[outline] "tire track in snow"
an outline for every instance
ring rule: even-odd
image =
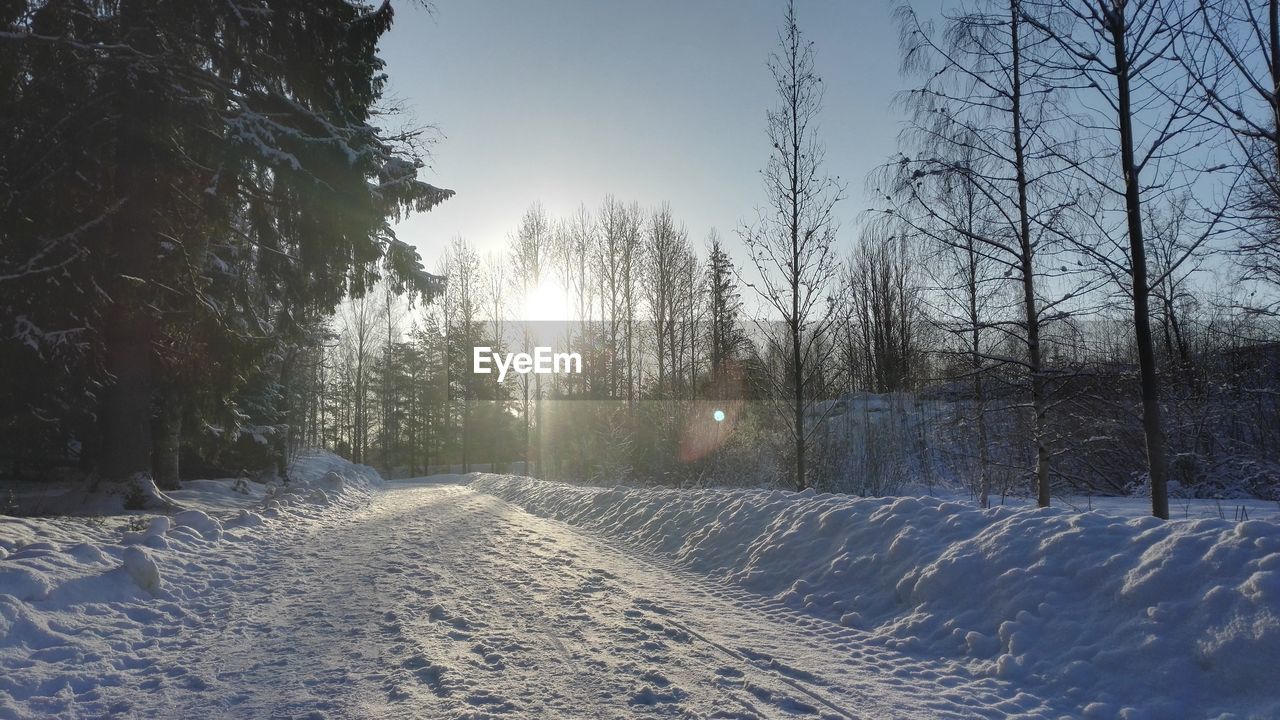
[[[661,623],[647,622],[675,627],[687,636],[695,638],[720,654],[722,660],[727,660],[730,667],[736,665],[743,678],[741,685],[750,694],[754,688],[759,694],[752,694],[758,699],[772,700],[776,690],[769,690],[765,686],[779,683],[825,708],[839,718],[860,718],[864,716],[843,706],[838,702],[786,675],[786,666],[761,666],[738,652],[664,613],[661,617]],[[817,714],[818,710],[784,696],[777,702],[785,710],[789,708],[804,714]],[[731,693],[720,681],[711,685],[753,713],[762,714],[752,703]],[[486,504],[503,508],[508,514],[513,512],[532,517],[514,505],[487,495],[483,497]],[[709,677],[715,677],[717,670],[726,667],[725,663],[701,662],[701,666]],[[582,537],[580,531],[540,518],[540,522],[556,525],[557,532]],[[674,568],[663,568],[679,579],[681,585],[689,584],[692,579],[687,577],[687,571]],[[632,592],[622,589],[635,606],[653,605],[644,598],[637,598]],[[611,545],[599,543],[606,546],[619,558],[623,555]],[[749,673],[756,675],[755,683],[745,677]],[[808,673],[800,673],[800,677],[814,677]],[[612,580],[617,578],[617,574],[609,573]],[[645,557],[645,561],[652,564],[652,558]],[[761,676],[768,679],[761,683]],[[617,562],[617,557],[609,559]]]
[[[685,676],[689,674],[684,666],[693,665],[703,686],[712,689],[719,697],[743,708],[753,717],[771,717],[770,713],[761,711],[749,698],[771,702],[785,715],[817,715],[817,709],[789,697],[780,689],[777,675],[768,669],[754,666],[739,655],[707,643],[707,647],[720,654],[720,662],[693,661],[695,656],[685,653],[670,659],[662,669],[665,673]],[[503,513],[494,512],[494,499],[463,490],[456,516],[469,518],[468,527],[488,527],[504,522],[504,516],[517,516],[523,521],[523,548],[516,558],[508,557],[504,551],[511,549],[493,544],[493,552],[487,556],[491,561],[518,561],[545,576],[562,575],[564,579],[586,583],[595,578],[605,577],[605,582],[619,580],[617,574],[587,566],[585,572],[566,573],[569,569],[580,570],[585,566],[575,562],[588,548],[580,537],[568,536],[569,540],[583,546],[563,549],[570,559],[560,555],[543,555],[539,552],[549,543],[563,544],[566,538],[547,535],[541,520],[520,511],[512,512],[511,506],[502,506]],[[631,654],[622,646],[587,648],[586,653],[606,651],[616,657],[637,662],[632,674],[642,681],[648,678],[660,685],[657,690],[640,690],[641,704],[679,698],[662,698],[663,693],[673,693],[665,686],[670,683],[658,672],[644,672],[639,669],[646,664],[643,657]],[[587,603],[587,607],[594,609],[608,608],[614,611],[617,599],[628,601],[631,606],[639,607],[632,592],[618,587],[614,582],[612,604],[603,601]],[[744,678],[738,686],[726,685],[725,678],[716,671],[725,667],[725,660],[738,667],[735,674]],[[826,698],[818,698],[818,704],[835,710],[833,717],[856,717]],[[474,518],[478,513],[494,518],[495,523],[477,523]],[[458,543],[459,547],[470,548],[483,545],[477,537],[472,543]],[[591,618],[598,628],[607,627],[608,619]],[[582,601],[582,592],[568,594],[570,600]],[[432,532],[445,532],[444,522],[438,522]],[[542,630],[550,639],[559,639],[556,633]],[[606,558],[595,557],[590,565],[597,565]],[[530,521],[536,524],[538,532],[532,532],[529,526]],[[645,620],[642,624],[657,625],[653,620]],[[443,559],[446,551],[442,547],[438,551]],[[613,614],[624,616],[629,613],[619,611]],[[803,695],[806,690],[792,686]],[[679,631],[687,640],[689,633]]]
[[[581,667],[564,645],[564,637],[544,626],[530,630],[547,639],[555,649],[564,667],[572,672],[579,672]],[[714,687],[729,700],[743,707],[756,716],[764,716],[758,709],[747,700],[736,695],[717,683]],[[513,596],[503,583],[492,583],[488,586],[498,594],[503,596],[504,601],[510,606],[517,606],[521,601]],[[446,557],[446,553],[434,536],[430,541],[437,550],[437,556],[441,558]],[[596,712],[601,710],[597,707]]]
[[[1000,680],[976,677],[954,662],[913,657],[884,646],[882,640],[864,631],[801,612],[773,598],[754,594],[736,585],[685,569],[671,558],[562,521],[538,516],[542,522],[612,551],[620,565],[637,574],[646,566],[659,569],[681,579],[689,591],[674,601],[672,614],[699,616],[698,597],[727,602],[773,623],[786,623],[800,630],[801,634],[786,636],[794,645],[807,645],[815,656],[841,666],[862,682],[825,683],[845,699],[835,705],[849,703],[876,708],[871,717],[1003,717],[1056,718],[1063,714]],[[496,503],[524,514],[523,507],[494,496],[484,495]],[[777,643],[772,643],[774,652],[765,654],[773,664],[788,653],[777,651]],[[740,645],[741,657],[756,652],[746,645]],[[726,651],[732,653],[731,643],[722,642]],[[893,699],[889,704],[882,699],[887,695]]]

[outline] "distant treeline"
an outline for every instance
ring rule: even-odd
[[[143,11],[149,4],[18,3],[0,40],[5,135],[0,151],[0,285],[5,311],[0,452],[12,474],[37,475],[62,462],[113,481],[148,472],[167,485],[186,475],[279,469],[292,448],[318,443],[399,473],[445,464],[529,462],[543,476],[612,482],[750,482],[874,493],[944,475],[969,486],[984,505],[995,492],[1029,492],[1044,506],[1061,490],[1147,491],[1155,514],[1167,518],[1169,491],[1275,493],[1280,325],[1280,71],[1276,1],[983,0],[947,3],[941,16],[921,19],[908,1],[896,9],[907,89],[895,104],[906,120],[898,148],[866,178],[868,204],[853,210],[818,131],[842,119],[823,115],[818,55],[789,2],[768,73],[759,213],[733,230],[738,241],[690,239],[671,206],[643,207],[612,198],[560,218],[533,204],[500,254],[482,258],[463,238],[452,241],[433,275],[389,229],[402,212],[427,210],[451,194],[417,180],[422,134],[385,135],[374,122],[384,78],[374,48],[391,12],[336,0],[280,6],[311,21],[281,25],[229,5]],[[563,348],[584,355],[583,375],[494,377],[469,372],[473,346],[526,349],[530,300],[551,283],[564,291]]]

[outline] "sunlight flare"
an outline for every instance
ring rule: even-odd
[[[521,320],[532,322],[542,322],[561,321],[566,319],[568,303],[567,295],[558,284],[545,280],[526,293],[524,306],[519,313]]]

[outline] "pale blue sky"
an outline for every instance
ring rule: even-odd
[[[713,225],[737,246],[733,231],[764,200],[758,172],[768,158],[764,111],[776,102],[765,60],[775,48],[784,6],[782,0],[436,0],[432,15],[403,0],[396,4],[396,23],[381,45],[391,79],[390,93],[411,108],[418,122],[436,124],[446,136],[436,147],[428,181],[457,190],[457,196],[428,214],[417,216],[396,227],[401,238],[416,245],[431,268],[448,238],[461,233],[482,251],[500,249],[528,205],[540,199],[553,215],[566,216],[582,202],[596,209],[607,192],[650,207],[667,200],[699,248]],[[799,0],[798,14],[802,29],[817,45],[817,66],[827,85],[822,127],[830,173],[849,181],[849,199],[841,209],[843,244],[851,242],[857,216],[867,205],[862,191],[865,174],[891,154],[900,122],[889,103],[899,88],[897,36],[889,0]]]

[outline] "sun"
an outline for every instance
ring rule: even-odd
[[[542,322],[565,321],[568,310],[567,295],[557,284],[544,280],[526,293],[524,306],[521,315],[525,321],[536,322]]]

